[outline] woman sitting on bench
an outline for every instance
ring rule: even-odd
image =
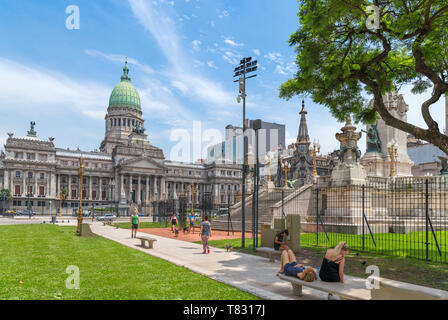
[[[328,249],[323,260],[319,274],[320,280],[328,282],[339,282],[344,283],[344,275],[345,255],[350,251],[348,246],[345,242],[341,242],[333,249]]]
[[[274,240],[274,250],[278,251],[279,250],[285,250],[289,249],[287,246],[285,240],[284,242],[284,238],[288,236],[289,234],[288,230],[286,229],[277,234]]]
[[[307,282],[311,282],[317,279],[317,276],[313,268],[309,266],[299,265],[296,260],[294,253],[289,249],[283,248],[281,258],[281,268],[280,273],[283,273],[288,276],[292,276],[297,277],[301,280],[303,280]]]

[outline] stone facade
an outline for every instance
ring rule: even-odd
[[[189,203],[194,202],[197,206],[201,203],[205,194],[209,193],[214,204],[233,204],[240,189],[241,177],[241,165],[214,163],[177,163],[166,160],[162,150],[150,144],[145,133],[144,124],[138,94],[131,84],[128,75],[129,69],[125,66],[121,82],[112,93],[105,119],[105,137],[98,152],[89,152],[58,148],[54,144],[54,138],[50,138],[46,141],[38,138],[32,122],[31,129],[25,137],[17,138],[10,132],[5,145],[5,152],[0,155],[0,188],[10,190],[13,196],[12,209],[25,209],[29,198],[34,211],[42,212],[54,212],[60,204],[58,198],[62,190],[67,190],[68,196],[63,205],[66,209],[77,208],[80,194],[86,207],[95,206],[130,205],[135,203],[141,208],[149,205],[154,202],[177,198],[184,193]],[[79,188],[78,173],[79,163],[81,156],[85,166],[82,191]],[[125,100],[130,96],[132,101]]]

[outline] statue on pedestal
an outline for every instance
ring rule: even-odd
[[[448,175],[448,158],[440,156],[438,157],[441,161],[442,170],[441,168],[440,172],[440,175]]]
[[[361,130],[367,134],[367,152],[376,152],[381,153],[381,140],[380,140],[376,124],[372,124],[368,130],[369,131]]]

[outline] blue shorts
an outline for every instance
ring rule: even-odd
[[[297,262],[291,262],[293,263],[289,263],[285,264],[284,269],[284,273],[286,274],[284,275],[297,277],[297,273],[298,274],[304,271],[306,269],[303,267],[295,267],[297,264]]]

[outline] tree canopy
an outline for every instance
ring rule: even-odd
[[[375,0],[371,2],[366,0],[304,0],[300,2],[298,15],[300,22],[298,30],[290,36],[289,43],[296,48],[298,72],[294,77],[280,86],[280,97],[288,99],[296,95],[311,95],[314,102],[325,105],[338,120],[343,121],[351,114],[357,122],[374,123],[379,115],[387,125],[400,129],[418,138],[432,143],[448,154],[448,137],[441,132],[430,111],[432,105],[448,92],[448,0]],[[431,89],[431,97],[421,105],[421,114],[428,128],[422,128],[396,118],[387,110],[383,100],[383,95],[394,90],[398,90],[403,85],[412,85],[412,93],[419,94]],[[367,104],[366,93],[373,96],[373,104]]]

